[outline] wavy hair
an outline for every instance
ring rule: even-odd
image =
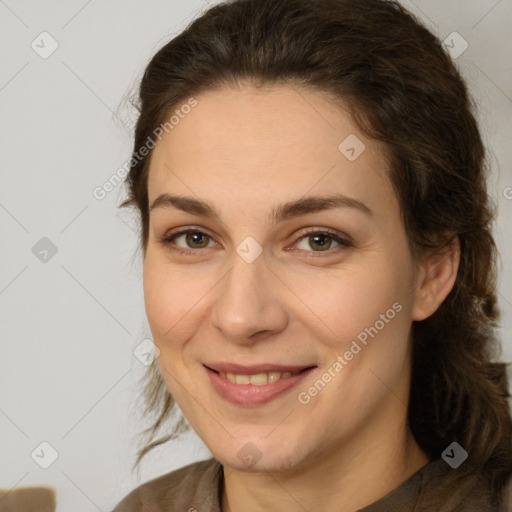
[[[120,207],[133,206],[140,212],[141,246],[146,253],[149,218],[147,184],[150,155],[141,158],[138,151],[175,108],[194,95],[216,87],[235,86],[245,80],[254,85],[296,85],[327,94],[349,106],[354,120],[364,133],[383,144],[389,158],[389,176],[397,196],[413,257],[442,249],[449,241],[446,233],[458,235],[462,256],[453,290],[432,316],[412,325],[413,354],[408,421],[416,441],[431,459],[437,458],[454,439],[469,453],[469,460],[447,477],[455,481],[475,471],[484,476],[494,496],[501,496],[512,472],[511,423],[506,365],[497,361],[500,345],[495,333],[498,316],[496,293],[496,248],[491,229],[495,211],[486,189],[488,168],[485,150],[474,113],[475,107],[462,77],[438,38],[398,2],[385,0],[234,0],[215,5],[198,17],[153,56],[143,75],[135,104],[139,112],[135,133],[132,167],[126,180],[129,196]],[[189,428],[182,417],[163,438],[158,433],[171,417],[175,405],[155,362],[149,369],[145,388],[146,412],[155,414],[154,424],[144,432],[150,437],[137,458],[136,466],[147,452]]]

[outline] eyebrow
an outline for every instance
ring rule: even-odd
[[[270,217],[273,225],[303,215],[335,208],[353,208],[367,215],[373,215],[372,210],[365,204],[357,199],[348,197],[342,194],[337,194],[326,196],[307,196],[285,203],[273,208]],[[175,208],[191,214],[221,220],[220,216],[213,205],[205,201],[196,198],[163,193],[158,196],[150,206],[149,210],[152,211],[158,208]]]

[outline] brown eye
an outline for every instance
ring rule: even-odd
[[[304,247],[300,248],[302,250],[312,252],[327,252],[332,253],[347,247],[351,247],[352,243],[348,240],[340,236],[339,234],[328,231],[309,231],[298,240],[298,244],[304,242]],[[331,251],[333,241],[338,245]]]
[[[333,237],[323,233],[313,235],[309,235],[303,238],[307,240],[309,247],[313,248],[313,249],[317,248],[321,251],[324,251],[330,249],[333,241]]]
[[[185,242],[187,245],[190,244],[189,248],[205,248],[207,245],[209,237],[203,233],[199,232],[187,232],[185,235]],[[206,240],[206,245],[204,244]]]
[[[208,246],[208,242],[212,240],[210,236],[198,230],[185,230],[173,234],[161,240],[163,244],[173,250],[180,252],[189,254],[195,251],[209,247]],[[185,246],[176,245],[175,241],[183,237]]]

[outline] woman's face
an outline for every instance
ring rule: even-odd
[[[153,149],[148,184],[150,212],[148,245],[144,263],[145,306],[155,343],[160,350],[159,365],[167,385],[186,418],[217,459],[230,468],[275,471],[299,467],[343,449],[349,457],[374,448],[404,429],[410,370],[409,332],[412,320],[420,317],[417,301],[418,272],[412,261],[397,200],[387,176],[386,162],[376,142],[365,137],[346,114],[317,92],[289,86],[276,86],[262,91],[244,85],[240,90],[225,88],[197,95],[197,105],[181,118]],[[190,198],[180,204],[165,195]],[[190,233],[170,237],[189,228]]]

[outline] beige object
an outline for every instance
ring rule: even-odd
[[[22,487],[10,491],[0,490],[0,512],[55,512],[56,504],[55,490],[48,487]]]

